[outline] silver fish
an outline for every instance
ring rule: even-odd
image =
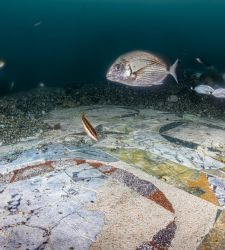
[[[174,79],[178,82],[176,72],[175,73],[179,60],[177,60],[169,69],[165,62],[158,57],[150,53],[142,51],[134,51],[129,53],[128,53],[121,56],[115,61],[109,69],[107,73],[106,78],[111,81],[120,83],[131,86],[150,86],[163,84],[163,82],[168,75],[172,75]]]
[[[222,74],[223,81],[225,81],[225,73]]]
[[[211,95],[213,93],[214,89],[211,87],[207,85],[202,84],[197,86],[194,88],[194,91],[198,93],[199,94]]]
[[[212,94],[214,96],[218,98],[225,98],[225,88],[219,88],[215,90]]]
[[[39,26],[43,23],[43,21],[39,21],[33,24],[34,29],[35,28]]]
[[[208,63],[207,63],[205,59],[201,57],[196,57],[198,58],[195,58],[198,63],[203,65],[207,67],[212,67],[212,65]]]
[[[4,67],[5,66],[5,62],[2,60],[0,60],[0,69]]]
[[[38,87],[43,88],[45,87],[45,83],[41,82],[39,84],[38,82]]]
[[[12,82],[10,84],[10,90],[12,90],[14,88],[15,84],[16,83]]]

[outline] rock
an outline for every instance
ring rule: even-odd
[[[176,95],[172,95],[167,99],[169,103],[170,102],[174,102],[173,103],[178,101],[179,100],[177,96]]]

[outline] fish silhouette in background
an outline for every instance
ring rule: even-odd
[[[33,24],[33,28],[36,28],[42,24],[44,22],[41,20],[39,21],[38,21]]]
[[[4,68],[5,64],[5,61],[1,59],[0,60],[0,69]]]
[[[214,66],[210,64],[202,57],[196,57],[195,60],[200,64],[208,68],[212,68]]]
[[[27,29],[27,32],[31,34],[39,30],[43,25],[45,21],[43,20],[45,19],[38,19],[31,24],[30,25]]]

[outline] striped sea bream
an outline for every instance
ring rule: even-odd
[[[179,61],[178,60],[170,67],[160,58],[148,52],[140,51],[134,51],[129,53],[128,53],[121,56],[114,62],[108,71],[106,76],[108,80],[132,86],[151,86],[163,84],[165,80],[168,75],[172,75],[174,79],[178,82],[176,74],[176,69]]]

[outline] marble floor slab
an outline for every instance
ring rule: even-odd
[[[14,145],[5,145],[0,147],[0,238],[0,249],[71,249],[135,249],[139,250],[156,249],[201,249],[224,249],[225,223],[224,218],[225,196],[225,126],[223,121],[207,120],[187,114],[181,116],[149,109],[141,109],[111,106],[86,106],[52,111],[44,117],[44,123],[52,125],[60,123],[60,129],[48,131],[31,138],[27,138]],[[84,132],[79,116],[84,112],[99,134],[99,142],[92,141]]]

